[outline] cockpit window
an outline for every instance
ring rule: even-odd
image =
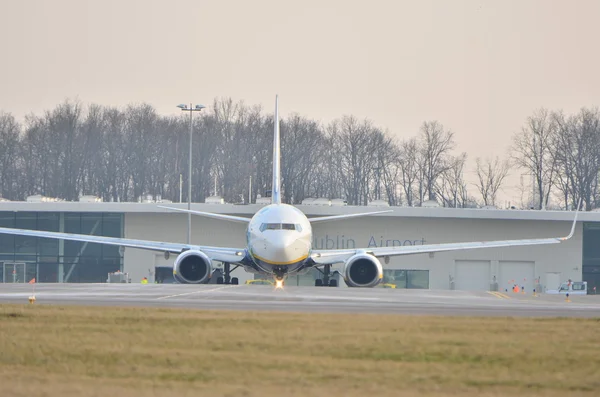
[[[260,227],[260,231],[262,232],[266,230],[294,230],[301,231],[302,229],[300,225],[299,224],[281,223],[263,223]]]

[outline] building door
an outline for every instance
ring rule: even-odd
[[[552,289],[550,290],[558,289],[561,283],[561,281],[560,277],[561,273],[553,272],[547,272],[546,275],[545,286],[545,290]]]
[[[512,291],[514,284],[518,286],[520,291],[524,286],[526,293],[532,293],[534,287],[535,267],[535,263],[531,261],[499,261],[499,277],[498,282],[500,291]]]
[[[27,282],[26,277],[26,263],[3,262],[3,279],[4,283],[23,283]]]
[[[455,263],[455,289],[458,290],[481,291],[487,291],[490,287],[491,261],[461,260],[457,260]]]

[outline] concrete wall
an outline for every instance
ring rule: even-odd
[[[540,220],[498,219],[380,216],[382,215],[317,224],[314,228],[313,248],[365,248],[384,245],[403,245],[550,237],[563,236],[569,234],[570,221]],[[489,263],[489,283],[493,282],[495,276],[501,290],[509,286],[512,281],[531,290],[534,284],[530,277],[539,277],[542,285],[546,284],[546,273],[559,273],[562,280],[570,279],[581,280],[582,254],[582,223],[578,223],[575,236],[565,243],[552,245],[485,249],[390,257],[384,268],[429,270],[430,289],[449,289],[451,277],[456,285],[468,285],[467,280],[457,280],[456,276],[469,277],[456,268],[464,261],[481,261]],[[187,237],[187,215],[172,213],[130,213],[125,213],[125,237],[174,242],[185,242]],[[192,220],[192,244],[245,248],[245,225],[194,216]],[[140,280],[157,266],[172,266],[174,255],[166,260],[162,253],[126,248],[124,259],[125,271],[130,273],[133,282]],[[241,283],[254,276],[239,268],[233,275],[240,278]]]

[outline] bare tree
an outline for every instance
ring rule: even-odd
[[[552,148],[553,137],[557,127],[558,126],[548,110],[542,108],[534,112],[533,115],[527,118],[526,124],[521,131],[513,136],[513,158],[519,167],[526,170],[533,175],[535,186],[536,196],[534,200],[538,209],[546,208],[550,194],[556,178],[556,163]]]
[[[12,115],[0,112],[0,197],[11,199],[17,198],[19,194],[19,169],[19,139],[20,127]]]
[[[342,173],[342,179],[348,204],[353,205],[365,205],[376,196],[371,189],[373,187],[378,163],[378,153],[386,148],[391,142],[384,132],[373,126],[372,122],[368,120],[360,122],[352,116],[345,116],[335,121],[328,126],[328,135],[333,145],[332,152],[339,154],[338,166]]]
[[[467,157],[466,153],[462,153],[461,155],[454,157],[455,156],[450,156],[446,159],[448,166],[441,175],[436,182],[436,189],[437,195],[441,198],[443,206],[457,208],[461,208],[467,205],[468,199],[468,193],[464,177],[464,168]]]
[[[345,177],[343,173],[342,166],[343,159],[341,153],[335,148],[339,147],[334,136],[324,135],[320,144],[312,149],[317,153],[317,163],[314,170],[314,173],[309,183],[310,187],[306,197],[325,197],[333,199],[346,199],[345,190]]]
[[[108,201],[128,201],[129,194],[129,177],[130,173],[127,168],[127,152],[129,149],[126,139],[125,132],[125,114],[121,111],[115,108],[104,108],[102,119],[102,144],[100,148],[102,155],[101,163],[98,165],[100,170],[99,175],[98,189],[95,194]]]
[[[435,185],[438,178],[453,165],[448,158],[449,153],[455,146],[452,132],[444,129],[443,125],[436,121],[424,122],[421,128],[420,135],[421,166],[422,170],[424,194],[427,194],[429,200],[435,200]]]
[[[402,142],[399,151],[398,156],[401,172],[401,182],[406,200],[406,204],[411,207],[416,204],[415,195],[419,194],[417,183],[419,178],[419,172],[420,154],[417,139],[414,137]]]
[[[575,207],[581,198],[588,211],[594,208],[598,195],[598,180],[600,173],[600,114],[597,109],[584,109],[576,115],[566,118],[562,112],[555,112],[554,117],[557,127],[554,137],[553,150],[557,165],[557,188],[561,191],[565,207],[571,206]]]
[[[478,179],[476,186],[482,197],[483,203],[486,206],[490,205],[495,206],[496,204],[497,193],[501,188],[504,180],[508,174],[511,168],[510,164],[507,160],[501,161],[498,156],[493,160],[487,157],[484,161],[480,158],[476,158],[476,171]]]
[[[311,120],[301,117],[297,114],[293,114],[287,119],[283,121],[281,129],[282,135],[282,188],[284,195],[285,201],[289,203],[296,202],[300,202],[305,198],[309,191],[311,177],[318,161],[317,156],[321,154],[318,149],[323,139],[323,134],[318,124]]]
[[[393,206],[402,205],[402,189],[401,187],[402,181],[401,177],[402,173],[400,148],[392,140],[388,138],[381,150],[378,153],[378,163],[377,172],[381,174],[383,189],[389,205]],[[379,174],[378,176],[378,186],[379,184]]]
[[[75,200],[82,194],[96,194],[108,201],[132,201],[145,194],[179,200],[180,175],[187,175],[189,119],[186,115],[162,117],[148,104],[134,104],[122,109],[93,105],[83,107],[79,101],[67,100],[40,115],[28,114],[21,125],[11,116],[0,112],[0,195],[13,199],[21,199],[30,194],[41,194]],[[424,122],[418,136],[399,143],[370,121],[344,115],[324,128],[315,121],[293,114],[281,121],[282,143],[282,185],[285,201],[297,203],[308,197],[344,198],[351,205],[365,204],[374,199],[386,200],[392,205],[406,204],[413,206],[427,199],[439,199],[444,206],[460,207],[473,205],[464,182],[465,153],[453,157],[453,133],[436,121]],[[250,201],[271,188],[273,116],[263,114],[259,106],[250,107],[230,99],[216,99],[210,110],[193,118],[194,139],[192,172],[193,200],[199,202],[212,193],[214,177],[218,179],[217,193],[229,202]],[[537,208],[547,206],[551,194],[556,193],[567,208],[583,198],[589,211],[600,203],[600,118],[598,109],[583,109],[577,115],[567,116],[540,109],[528,118],[520,133],[513,137],[513,157],[517,165],[531,176]],[[477,159],[478,190],[485,205],[495,205],[498,192],[508,172],[508,162]],[[247,190],[252,176],[252,191]]]

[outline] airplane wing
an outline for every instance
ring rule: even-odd
[[[387,210],[383,211],[378,211],[366,213],[346,214],[342,215],[328,216],[312,218],[308,218],[309,222],[314,223],[329,221],[334,220],[338,220],[358,217],[367,216],[384,213],[393,212],[393,210]]]
[[[391,247],[382,247],[355,249],[312,250],[311,258],[316,264],[321,265],[343,262],[359,252],[370,254],[377,257],[405,255],[424,253],[428,253],[486,248],[551,244],[557,244],[568,240],[574,235],[578,211],[576,211],[574,220],[569,235],[564,237],[559,237],[535,239],[505,240],[494,241],[472,242],[449,243]]]
[[[150,250],[163,252],[180,253],[184,250],[192,249],[202,251],[213,260],[234,263],[241,261],[244,257],[246,249],[220,247],[202,246],[191,245],[178,243],[162,242],[112,237],[87,235],[76,234],[57,232],[29,230],[25,229],[4,228],[0,228],[0,233],[7,234],[26,236],[69,240],[104,244]]]
[[[163,206],[157,206],[157,207],[174,211],[182,212],[212,218],[229,221],[245,223],[249,223],[251,220],[250,218],[240,217],[228,215],[212,213],[193,210],[180,209],[178,208]]]

